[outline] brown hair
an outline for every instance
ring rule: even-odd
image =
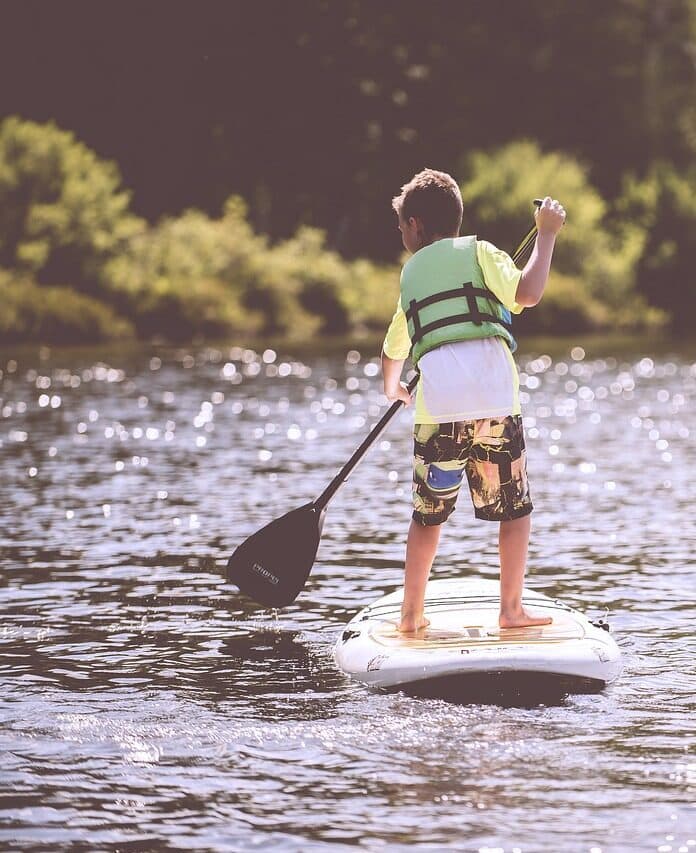
[[[422,221],[427,239],[437,234],[445,236],[458,235],[461,226],[463,214],[463,205],[460,191],[456,182],[449,174],[427,168],[417,174],[407,183],[402,186],[400,194],[392,199],[392,208],[404,221],[414,216]]]

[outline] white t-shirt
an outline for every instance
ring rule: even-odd
[[[501,336],[444,344],[424,354],[419,361],[420,379],[416,393],[415,422],[428,424],[520,414],[518,371],[508,345]],[[507,254],[486,241],[476,241],[477,258],[487,286],[512,313],[519,313],[524,309],[514,300],[521,273]],[[411,344],[405,316],[399,301],[384,341],[383,350],[390,359],[401,360],[408,356]]]
[[[430,420],[416,419],[420,423],[434,422],[439,423],[520,414],[518,373],[507,344],[502,337],[492,337],[444,344],[424,354],[419,361],[420,379],[418,393],[421,398],[421,410]]]

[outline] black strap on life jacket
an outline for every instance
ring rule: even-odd
[[[406,319],[413,321],[414,333],[411,339],[411,344],[416,345],[427,333],[446,326],[467,322],[478,326],[485,322],[498,323],[512,335],[512,324],[495,315],[490,311],[480,311],[477,299],[484,299],[490,307],[492,301],[502,304],[492,292],[487,293],[474,286],[472,282],[465,282],[460,287],[430,295],[420,300],[411,299],[408,308],[405,313]],[[437,302],[462,297],[466,298],[469,311],[437,320],[421,325],[419,313],[422,309]]]

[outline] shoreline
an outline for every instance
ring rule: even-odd
[[[319,336],[308,339],[285,337],[255,337],[196,340],[180,343],[155,340],[122,339],[96,343],[48,344],[37,342],[24,342],[13,344],[0,342],[0,361],[38,356],[40,360],[47,360],[58,354],[70,356],[85,353],[117,354],[122,357],[125,351],[131,354],[159,354],[197,351],[216,350],[226,357],[231,349],[250,350],[259,353],[269,349],[278,352],[328,357],[351,350],[357,350],[363,359],[379,358],[383,337],[379,335],[343,336]],[[601,332],[558,335],[531,335],[521,338],[515,356],[531,352],[547,352],[557,354],[576,345],[582,347],[588,356],[600,350],[605,353],[609,346],[615,354],[643,348],[649,342],[651,351],[659,353],[693,348],[696,358],[696,333],[691,337],[677,336],[663,330],[659,332],[629,333],[615,332]]]

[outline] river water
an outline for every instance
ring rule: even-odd
[[[529,707],[422,699],[370,691],[336,671],[331,651],[344,623],[360,608],[399,585],[410,506],[410,411],[400,414],[330,505],[317,564],[297,603],[277,614],[256,608],[223,579],[226,558],[236,545],[264,523],[318,495],[385,408],[373,347],[303,355],[300,349],[212,348],[2,352],[0,412],[0,696],[0,846],[6,850],[333,850],[580,851],[696,851],[695,677],[693,544],[696,540],[696,347],[637,342],[529,342],[519,356],[531,481],[535,507],[528,585],[597,617],[607,615],[625,661],[622,678],[602,692]],[[496,526],[475,521],[464,493],[442,541],[433,576],[496,575]]]

